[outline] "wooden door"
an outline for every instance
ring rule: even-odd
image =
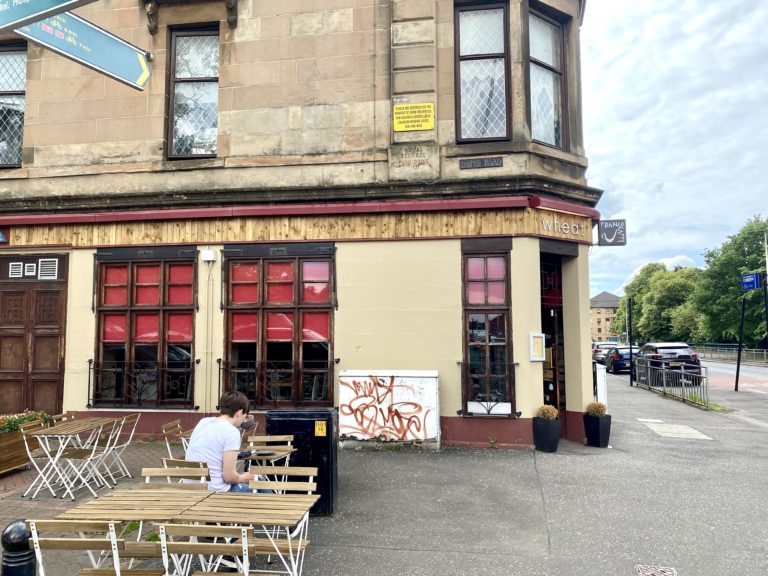
[[[25,409],[44,410],[51,415],[62,411],[64,372],[64,347],[67,285],[66,278],[66,255],[36,255],[32,256],[0,256],[0,413],[14,413]]]

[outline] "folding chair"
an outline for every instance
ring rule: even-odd
[[[51,485],[52,480],[48,477],[53,474],[54,471],[49,458],[45,451],[39,447],[39,441],[35,438],[28,435],[31,431],[46,427],[47,425],[44,419],[38,419],[26,423],[20,424],[19,428],[25,447],[26,452],[31,464],[37,473],[37,476],[27,490],[23,493],[22,497],[26,497],[34,488],[31,498],[35,498],[42,487],[45,486],[50,492],[53,497],[57,496]]]
[[[282,461],[283,465],[287,466],[290,460],[291,450],[293,447],[294,435],[257,435],[248,437],[249,447],[257,457],[259,451],[268,450],[280,451],[282,449],[288,450],[284,456],[271,460],[271,464],[275,464]]]
[[[113,477],[120,478],[126,477],[133,478],[122,458],[122,454],[130,444],[135,433],[136,428],[141,415],[140,413],[128,414],[123,418],[119,435],[122,439],[119,438],[113,447],[110,456],[111,460],[110,467]]]
[[[259,479],[250,481],[249,486],[255,490],[268,490],[278,494],[286,494],[297,493],[310,495],[315,493],[317,489],[316,477],[319,470],[315,467],[299,467],[285,466],[281,467],[265,466],[251,466],[250,471]]]
[[[115,420],[106,431],[102,428],[101,433],[92,435],[93,440],[90,445],[84,444],[82,448],[68,448],[63,453],[60,460],[66,464],[63,473],[62,481],[65,485],[65,493],[69,493],[72,500],[74,500],[74,491],[84,487],[88,489],[94,497],[99,497],[91,486],[93,482],[98,490],[106,486],[111,488],[116,482],[106,465],[106,460],[118,438],[122,420]],[[112,484],[108,482],[104,474],[110,477]]]
[[[204,576],[217,571],[224,556],[234,559],[235,566],[240,575],[248,576],[250,569],[251,528],[247,526],[214,526],[206,524],[159,524],[155,527],[159,534],[165,574],[171,574],[171,568],[176,576],[188,576],[191,571],[192,560],[195,555],[199,558],[201,570],[194,572],[191,576]],[[185,540],[176,540],[176,538],[189,538]]]
[[[32,535],[32,545],[37,560],[39,576],[45,576],[43,550],[54,550],[60,552],[55,556],[57,565],[61,565],[62,561],[61,551],[87,551],[92,567],[81,569],[77,576],[163,576],[163,569],[130,569],[122,567],[120,555],[125,548],[125,541],[117,537],[117,529],[114,521],[68,520],[28,520],[27,524]],[[111,568],[100,567],[111,559]],[[55,532],[56,536],[48,535]]]
[[[203,467],[177,468],[143,468],[140,473],[144,478],[146,483],[151,483],[160,479],[166,479],[166,484],[170,484],[177,489],[179,484],[172,483],[172,479],[181,480],[195,480],[200,484],[204,484],[210,481],[210,475],[207,466]],[[183,486],[188,483],[180,485]]]
[[[183,452],[186,453],[189,437],[192,431],[190,430],[184,431],[182,428],[180,419],[177,419],[161,425],[161,428],[169,456],[172,460],[175,457],[171,448],[171,443],[177,441],[181,444]]]

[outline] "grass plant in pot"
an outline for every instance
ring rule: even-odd
[[[556,452],[560,436],[561,428],[561,422],[559,419],[559,412],[556,407],[549,405],[542,405],[537,411],[533,419],[533,431],[534,445],[537,450],[545,452]]]
[[[608,446],[609,442],[611,423],[611,416],[606,414],[606,405],[601,402],[591,402],[586,408],[583,418],[587,446],[599,447],[604,448]]]

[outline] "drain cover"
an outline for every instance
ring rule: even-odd
[[[649,565],[636,565],[637,572],[638,576],[678,576],[678,573],[676,569],[670,567],[666,567]]]

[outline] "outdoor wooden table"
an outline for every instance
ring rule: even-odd
[[[195,504],[177,516],[177,520],[188,523],[215,523],[261,527],[258,533],[263,535],[272,547],[274,555],[280,559],[288,575],[297,576],[301,574],[308,527],[309,510],[319,498],[319,495],[298,495],[247,493],[213,493],[207,498]]]
[[[298,450],[292,447],[276,446],[274,447],[266,446],[262,448],[252,448],[253,454],[247,459],[259,465],[277,465],[282,459],[284,465],[288,465],[291,455]]]
[[[56,519],[86,520],[143,521],[154,521],[159,522],[172,520],[179,516],[182,512],[199,502],[209,497],[213,493],[202,490],[198,491],[165,489],[155,490],[143,489],[117,490],[99,499],[83,503],[59,515]]]
[[[38,475],[23,496],[27,495],[31,490],[36,489],[30,498],[35,498],[40,489],[45,486],[55,495],[51,482],[55,476],[64,488],[64,494],[62,498],[68,494],[74,500],[74,490],[85,486],[94,497],[99,497],[81,473],[75,470],[75,477],[71,482],[66,470],[61,470],[60,461],[69,447],[91,449],[91,457],[95,454],[102,428],[106,426],[115,424],[116,418],[98,417],[88,417],[83,419],[66,421],[47,428],[42,428],[29,432],[30,436],[38,439],[40,447],[44,452],[48,460],[42,468],[37,468]],[[80,484],[75,487],[75,480],[80,480]]]

